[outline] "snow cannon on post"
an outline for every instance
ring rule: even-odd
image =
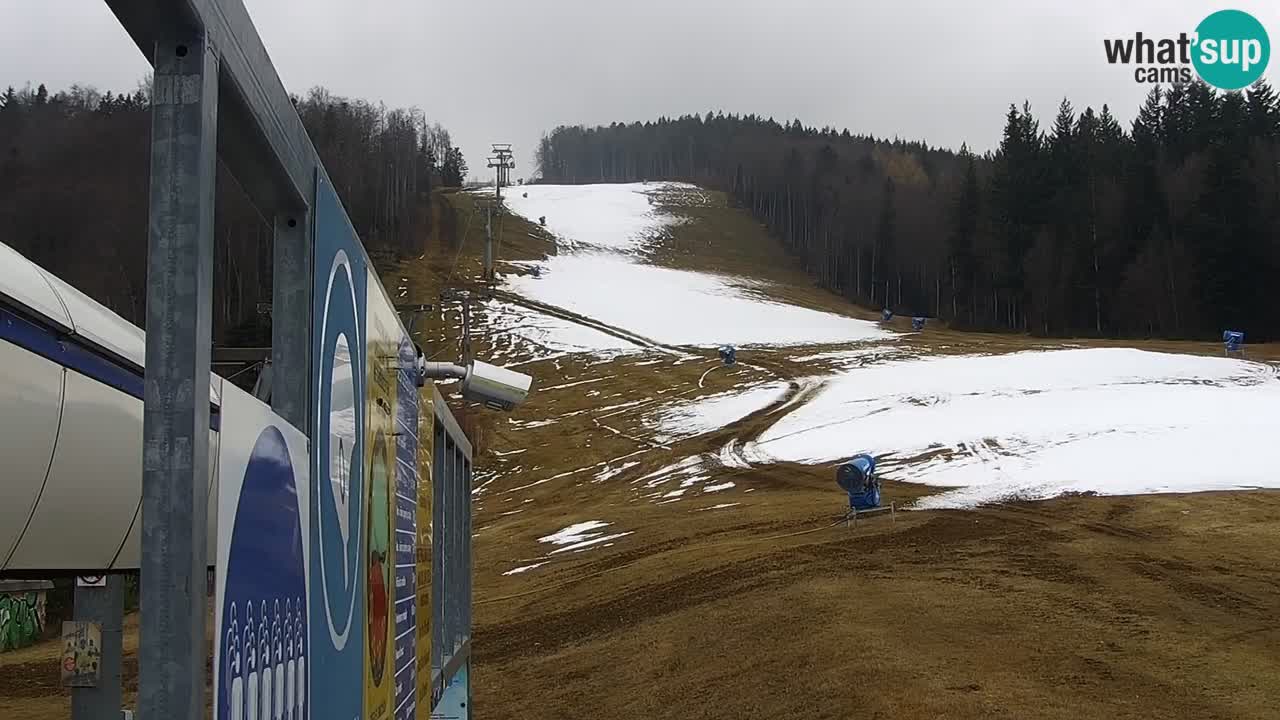
[[[926,322],[926,318],[917,316],[912,318],[911,325],[913,330],[918,332],[923,330],[925,326]]]
[[[848,494],[849,508],[844,518],[847,526],[850,517],[856,523],[859,515],[866,515],[888,511],[896,522],[895,506],[892,502],[886,507],[881,506],[880,483],[875,473],[876,467],[875,457],[868,454],[859,454],[836,468],[836,483]]]
[[[1241,352],[1244,339],[1244,332],[1227,330],[1229,331],[1224,331],[1223,340],[1226,353],[1228,354]]]
[[[893,311],[887,308],[882,309],[881,320],[882,323],[888,323],[892,320],[893,316]]]
[[[849,495],[849,508],[857,510],[867,510],[878,508],[880,504],[880,492],[879,481],[875,474],[876,463],[874,457],[868,454],[859,454],[838,467],[836,473],[836,482]]]
[[[736,362],[736,349],[731,345],[719,346],[718,350],[719,356],[725,366],[733,366]]]

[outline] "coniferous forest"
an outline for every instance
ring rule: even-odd
[[[118,94],[77,86],[51,94],[44,85],[20,91],[10,88],[0,94],[0,240],[136,324],[143,325],[145,311],[150,119],[149,82],[135,92]],[[384,105],[334,96],[320,87],[293,101],[343,201],[353,224],[371,254],[419,252],[432,220],[428,201],[432,187],[461,184],[468,170],[460,150],[452,144],[449,132],[414,109],[387,109]],[[259,311],[259,303],[271,302],[272,230],[221,164],[217,174],[213,318],[215,343],[238,345],[267,345],[270,337],[269,318]]]
[[[571,183],[684,180],[725,191],[780,238],[820,284],[866,306],[940,318],[959,328],[1017,331],[1049,336],[1214,338],[1227,328],[1245,331],[1250,341],[1280,338],[1280,289],[1270,284],[1280,277],[1280,99],[1264,82],[1242,92],[1222,93],[1198,83],[1152,89],[1127,129],[1106,108],[1078,110],[1064,99],[1052,121],[1043,125],[1028,105],[1009,107],[999,148],[981,156],[897,140],[887,140],[759,117],[712,113],[590,128],[561,126],[543,138],[537,153],[542,182]]]

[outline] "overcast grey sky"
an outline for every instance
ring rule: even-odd
[[[1269,30],[1273,44],[1280,40],[1280,4],[1272,0],[1231,0],[1225,4],[1185,0],[1053,0],[896,0],[870,3],[843,0],[245,0],[286,86],[295,93],[321,83],[339,94],[383,101],[392,106],[418,106],[450,130],[475,174],[488,176],[483,167],[490,142],[512,142],[517,152],[517,178],[530,172],[536,139],[557,124],[597,124],[713,110],[799,118],[807,125],[848,127],[852,132],[926,140],[935,145],[991,149],[998,141],[1008,103],[1029,99],[1046,128],[1064,94],[1079,108],[1107,103],[1127,125],[1148,87],[1134,81],[1132,67],[1107,65],[1102,39],[1143,34],[1160,37],[1191,31],[1208,13],[1228,7],[1251,12]],[[149,67],[101,0],[3,0],[0,4],[0,85],[45,82],[53,91],[77,81],[107,89],[132,89]],[[1280,86],[1280,59],[1273,59],[1266,75]]]

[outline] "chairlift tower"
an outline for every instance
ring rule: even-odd
[[[508,171],[515,168],[511,143],[492,143],[493,156],[488,159],[488,167],[495,169],[495,189],[499,200],[501,196],[501,187],[509,184]]]
[[[501,213],[501,188],[505,185],[509,184],[508,171],[515,168],[515,164],[510,143],[493,143],[492,148],[493,155],[487,158],[487,167],[495,170],[495,191],[494,204],[488,207],[486,211],[486,240],[484,252],[484,280],[491,283],[494,279],[493,216],[495,206]]]

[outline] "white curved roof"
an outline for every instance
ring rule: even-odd
[[[29,312],[44,319],[54,326],[142,369],[145,361],[145,335],[144,331],[56,276],[40,267],[7,245],[0,242],[0,295]],[[211,382],[210,399],[214,404],[220,403],[216,385]]]
[[[0,344],[0,456],[5,463],[0,484],[0,570],[49,571],[138,567],[141,548],[140,504],[142,472],[143,403],[135,387],[126,391],[71,368],[64,357],[47,349],[31,352],[20,336]],[[105,362],[143,371],[146,346],[144,331],[0,242],[0,303],[53,330],[58,339],[82,344]],[[252,397],[210,373],[210,401],[221,408],[222,397],[259,405]],[[221,434],[210,430],[209,497],[215,498]],[[209,558],[214,559],[217,502],[209,501]]]
[[[44,276],[56,292],[70,316],[74,334],[113,354],[142,368],[145,361],[145,334],[142,330],[64,281],[45,271]]]
[[[7,297],[16,304],[23,306],[48,320],[56,326],[68,331],[72,331],[72,320],[57,293],[47,280],[45,272],[25,257],[5,244],[0,243],[0,265],[4,270],[0,277],[0,293]]]

